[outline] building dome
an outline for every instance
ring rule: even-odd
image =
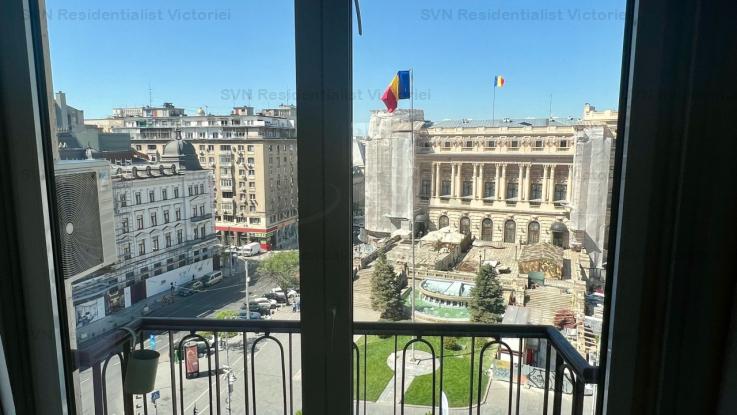
[[[189,142],[178,138],[167,143],[164,148],[163,155],[165,158],[166,156],[177,157],[187,155],[197,155],[194,146]]]
[[[182,139],[180,130],[177,130],[177,135],[176,139],[171,141],[165,145],[161,160],[163,164],[176,163],[179,169],[194,170],[200,170],[202,169],[199,163],[195,148],[190,142]]]

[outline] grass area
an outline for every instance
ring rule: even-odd
[[[357,341],[361,355],[360,367],[361,371],[361,389],[359,395],[361,399],[376,401],[388,384],[393,375],[393,371],[387,363],[387,359],[394,350],[394,337],[383,339],[376,336],[368,336],[367,343],[367,353],[368,379],[365,397],[363,392],[364,362],[363,337]],[[470,352],[471,346],[469,338],[459,338],[458,342],[462,349],[458,351],[444,350],[443,372],[444,376],[443,387],[451,407],[467,406],[469,396]],[[430,405],[432,398],[430,391],[432,387],[432,373],[414,378],[405,395],[405,403],[415,405]],[[473,400],[475,403],[478,391],[479,347],[478,343],[474,355],[474,377]],[[431,343],[438,359],[440,355],[440,337],[427,337],[426,340]],[[491,365],[495,351],[490,349],[485,353],[484,364],[484,369],[488,369]],[[439,366],[436,375],[436,404],[440,403]],[[398,337],[398,354],[411,338],[407,337]],[[482,377],[482,398],[489,379],[485,372]],[[429,351],[426,345],[419,343],[415,343],[417,350]],[[397,379],[397,389],[401,388],[401,379]]]
[[[366,346],[367,352],[365,358],[368,369],[366,375],[364,372],[364,339],[362,338],[356,342],[360,352],[360,362],[359,367],[361,371],[361,389],[359,395],[361,399],[366,399],[370,401],[376,401],[386,387],[393,376],[393,370],[388,366],[387,361],[390,354],[394,352],[394,337],[383,339],[377,336],[368,336]],[[410,341],[408,337],[400,337],[397,344],[400,349],[406,341]],[[363,388],[364,377],[368,377],[365,396]],[[355,385],[355,372],[354,370],[354,387]]]

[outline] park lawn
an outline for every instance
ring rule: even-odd
[[[387,363],[388,356],[394,352],[394,336],[383,339],[377,336],[368,336],[366,346],[367,352],[365,357],[368,368],[367,374],[365,373],[364,358],[364,338],[362,337],[355,342],[358,347],[360,354],[360,360],[359,364],[361,380],[359,395],[361,400],[376,401],[387,386],[394,373]],[[400,354],[402,346],[411,339],[408,337],[399,337],[397,343]],[[368,377],[368,381],[365,386],[366,391],[364,396],[364,385],[365,377]],[[354,369],[354,389],[355,383],[356,373]],[[398,378],[398,382],[402,381]]]
[[[394,350],[394,336],[383,339],[376,336],[368,336],[366,346],[367,350],[366,357],[368,369],[368,380],[365,395],[363,389],[365,380],[364,367],[364,339],[360,338],[356,342],[360,352],[361,388],[359,392],[360,399],[371,401],[377,400],[392,378],[394,373],[387,363],[387,359]],[[443,388],[448,398],[450,407],[467,406],[469,391],[470,351],[470,338],[459,338],[458,342],[464,348],[459,351],[444,350],[444,381]],[[432,385],[432,374],[416,377],[409,387],[405,396],[405,403],[415,405],[431,405],[431,397],[429,391]],[[477,344],[474,359],[474,388],[473,402],[477,401],[478,385],[479,345]],[[492,347],[486,351],[484,358],[484,368],[488,369],[491,365],[497,349]],[[440,337],[425,337],[427,341],[431,343],[438,359],[440,355]],[[401,353],[404,346],[412,337],[400,336],[397,340],[398,353]],[[436,404],[439,404],[439,366],[436,375]],[[488,380],[485,370],[482,379],[482,399]],[[430,351],[423,343],[415,343],[417,350]],[[397,388],[401,390],[401,379],[397,379]],[[354,372],[354,388],[355,386],[355,370]]]
[[[443,389],[447,396],[450,407],[463,407],[468,406],[469,398],[469,385],[471,340],[467,338],[459,338],[458,343],[464,348],[458,351],[444,350],[443,371]],[[432,402],[432,397],[429,392],[432,388],[432,373],[415,378],[405,394],[405,403],[413,405],[423,405],[430,406]],[[484,353],[484,370],[481,388],[483,399],[488,380],[486,371],[491,365],[496,353],[496,347],[492,346]],[[481,346],[477,343],[474,354],[473,384],[473,402],[476,403],[479,389],[478,380],[479,356]],[[440,390],[439,367],[435,377],[436,387],[436,405],[440,404]],[[427,338],[432,344],[438,358],[440,353],[440,343],[439,338]],[[426,351],[426,346],[418,348]]]

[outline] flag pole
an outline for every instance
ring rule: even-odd
[[[410,222],[411,226],[411,236],[412,274],[411,318],[412,323],[415,321],[415,308],[416,286],[416,281],[415,246],[415,219],[414,210],[415,188],[414,184],[415,172],[415,156],[416,150],[414,132],[414,88],[413,69],[410,67],[410,118],[411,140],[411,168],[412,186]],[[413,349],[413,359],[414,357],[414,347]]]
[[[492,88],[493,90],[492,110],[492,126],[494,125],[495,117],[495,98],[497,86],[496,85],[496,79],[495,77],[495,82]]]

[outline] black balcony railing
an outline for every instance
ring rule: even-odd
[[[416,413],[436,415],[498,413],[515,414],[583,414],[587,386],[597,382],[598,369],[590,365],[555,328],[549,326],[356,322],[354,326],[354,390],[355,414],[395,414]],[[159,400],[154,403],[153,396],[134,396],[125,394],[122,389],[125,359],[130,348],[130,337],[123,331],[114,332],[79,351],[82,384],[91,379],[91,392],[82,389],[80,403],[94,402],[94,408],[85,408],[84,413],[105,414],[140,414],[265,413],[296,414],[300,408],[301,394],[294,380],[299,378],[299,321],[142,318],[129,325],[139,336],[139,347],[154,347],[150,336],[166,344],[158,348],[161,354],[157,385]],[[377,400],[374,379],[390,368],[393,377],[377,383],[386,387]],[[426,368],[424,388],[408,388],[422,366]],[[462,351],[452,351],[446,342],[451,339],[464,345]],[[451,397],[450,410],[442,404],[444,393]],[[207,363],[193,372],[191,363],[203,361]],[[183,357],[195,347],[198,352],[197,357]],[[112,366],[119,372],[119,379],[108,374]],[[230,367],[231,353],[235,363]]]

